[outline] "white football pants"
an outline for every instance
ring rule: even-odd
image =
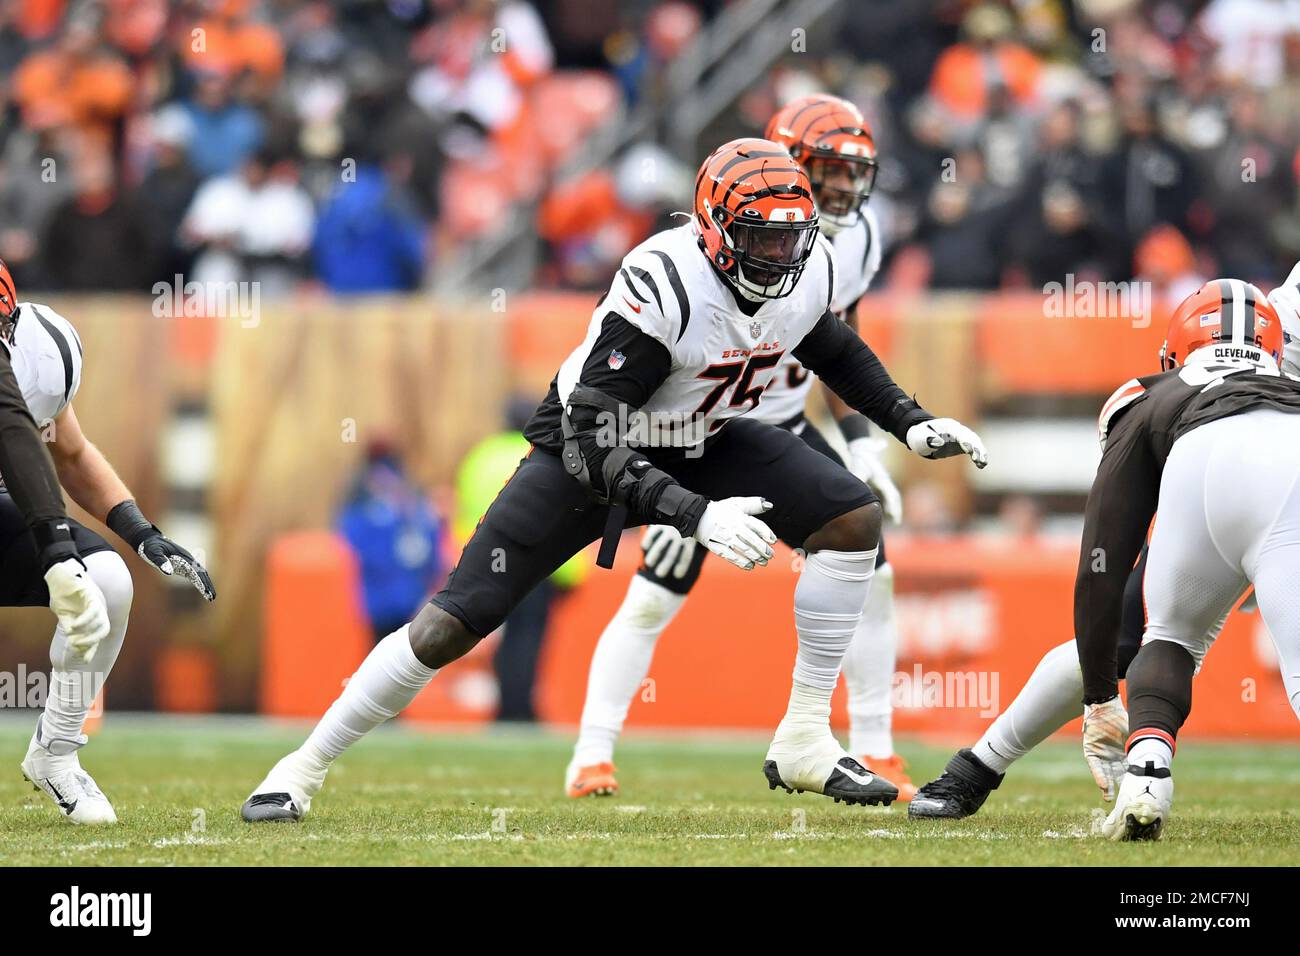
[[[1144,596],[1148,619],[1143,641],[1168,640],[1183,646],[1200,666],[1229,611],[1251,583],[1255,586],[1259,609],[1275,643],[1288,699],[1300,717],[1300,415],[1271,410],[1258,410],[1205,424],[1184,435],[1174,445],[1164,468],[1144,583]]]

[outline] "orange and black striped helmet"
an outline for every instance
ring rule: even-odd
[[[4,262],[0,259],[0,337],[12,343],[12,335],[18,307],[18,303],[15,284],[9,269]]]
[[[1180,303],[1170,320],[1161,354],[1161,368],[1167,370],[1183,365],[1194,352],[1211,345],[1236,347],[1227,358],[1242,359],[1258,365],[1277,367],[1281,360],[1284,343],[1282,323],[1274,307],[1257,286],[1237,279],[1215,279],[1206,283]]]
[[[746,138],[728,142],[714,151],[701,165],[695,187],[694,222],[702,246],[710,260],[742,296],[754,301],[784,297],[793,291],[813,250],[818,233],[818,216],[807,174],[782,146],[764,139]]]
[[[795,99],[773,115],[766,132],[767,138],[784,146],[807,170],[822,221],[822,230],[829,235],[835,230],[852,226],[874,187],[878,167],[877,155],[871,130],[857,107],[842,98],[824,94],[816,94]]]

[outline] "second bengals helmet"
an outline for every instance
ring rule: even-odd
[[[789,103],[774,115],[766,130],[767,139],[783,144],[808,173],[822,222],[822,231],[829,235],[853,225],[874,186],[878,168],[876,151],[871,131],[860,111],[851,102],[834,96],[819,94],[799,98]]]
[[[782,145],[764,139],[745,138],[728,142],[714,151],[700,167],[695,186],[693,221],[703,252],[739,294],[753,302],[787,296],[795,289],[818,237],[818,213],[807,174]]]
[[[1170,320],[1161,354],[1161,369],[1166,370],[1186,364],[1192,354],[1208,346],[1235,346],[1239,351],[1230,357],[1276,368],[1281,361],[1284,339],[1282,324],[1272,304],[1257,287],[1238,279],[1215,279],[1206,283],[1180,303]]]

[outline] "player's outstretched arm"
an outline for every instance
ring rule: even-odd
[[[207,601],[215,600],[215,589],[210,575],[200,562],[184,548],[169,539],[143,516],[128,489],[103,454],[82,432],[73,407],[69,404],[55,420],[54,439],[50,446],[59,479],[74,501],[88,512],[102,520],[143,558],[167,575],[178,573],[187,579]]]
[[[1118,693],[1118,659],[1124,591],[1129,575],[1139,555],[1157,506],[1160,470],[1139,423],[1147,408],[1140,404],[1127,411],[1110,429],[1103,454],[1085,508],[1085,518],[1074,595],[1074,625],[1083,679],[1085,705],[1112,700]]]
[[[905,444],[923,458],[944,458],[966,453],[979,468],[987,465],[987,455],[979,438],[972,430],[952,419],[937,418],[923,409],[894,382],[878,358],[859,336],[827,311],[810,332],[794,349],[795,358],[815,373],[850,406]]]

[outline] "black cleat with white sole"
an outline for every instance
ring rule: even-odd
[[[986,765],[968,748],[962,748],[951,758],[941,776],[920,788],[909,805],[908,817],[926,819],[960,819],[974,815],[984,803],[991,792],[999,787],[1005,776],[994,771]]]
[[[821,793],[832,798],[837,803],[841,802],[852,805],[880,805],[889,806],[898,796],[898,788],[885,779],[873,773],[852,757],[844,756],[836,765],[822,787]],[[791,788],[781,777],[775,760],[766,760],[763,769],[770,789],[783,788],[787,793],[804,792],[806,788]]]
[[[291,795],[285,791],[276,793],[260,793],[250,796],[244,803],[241,809],[241,817],[247,822],[298,822],[302,816],[301,811]]]

